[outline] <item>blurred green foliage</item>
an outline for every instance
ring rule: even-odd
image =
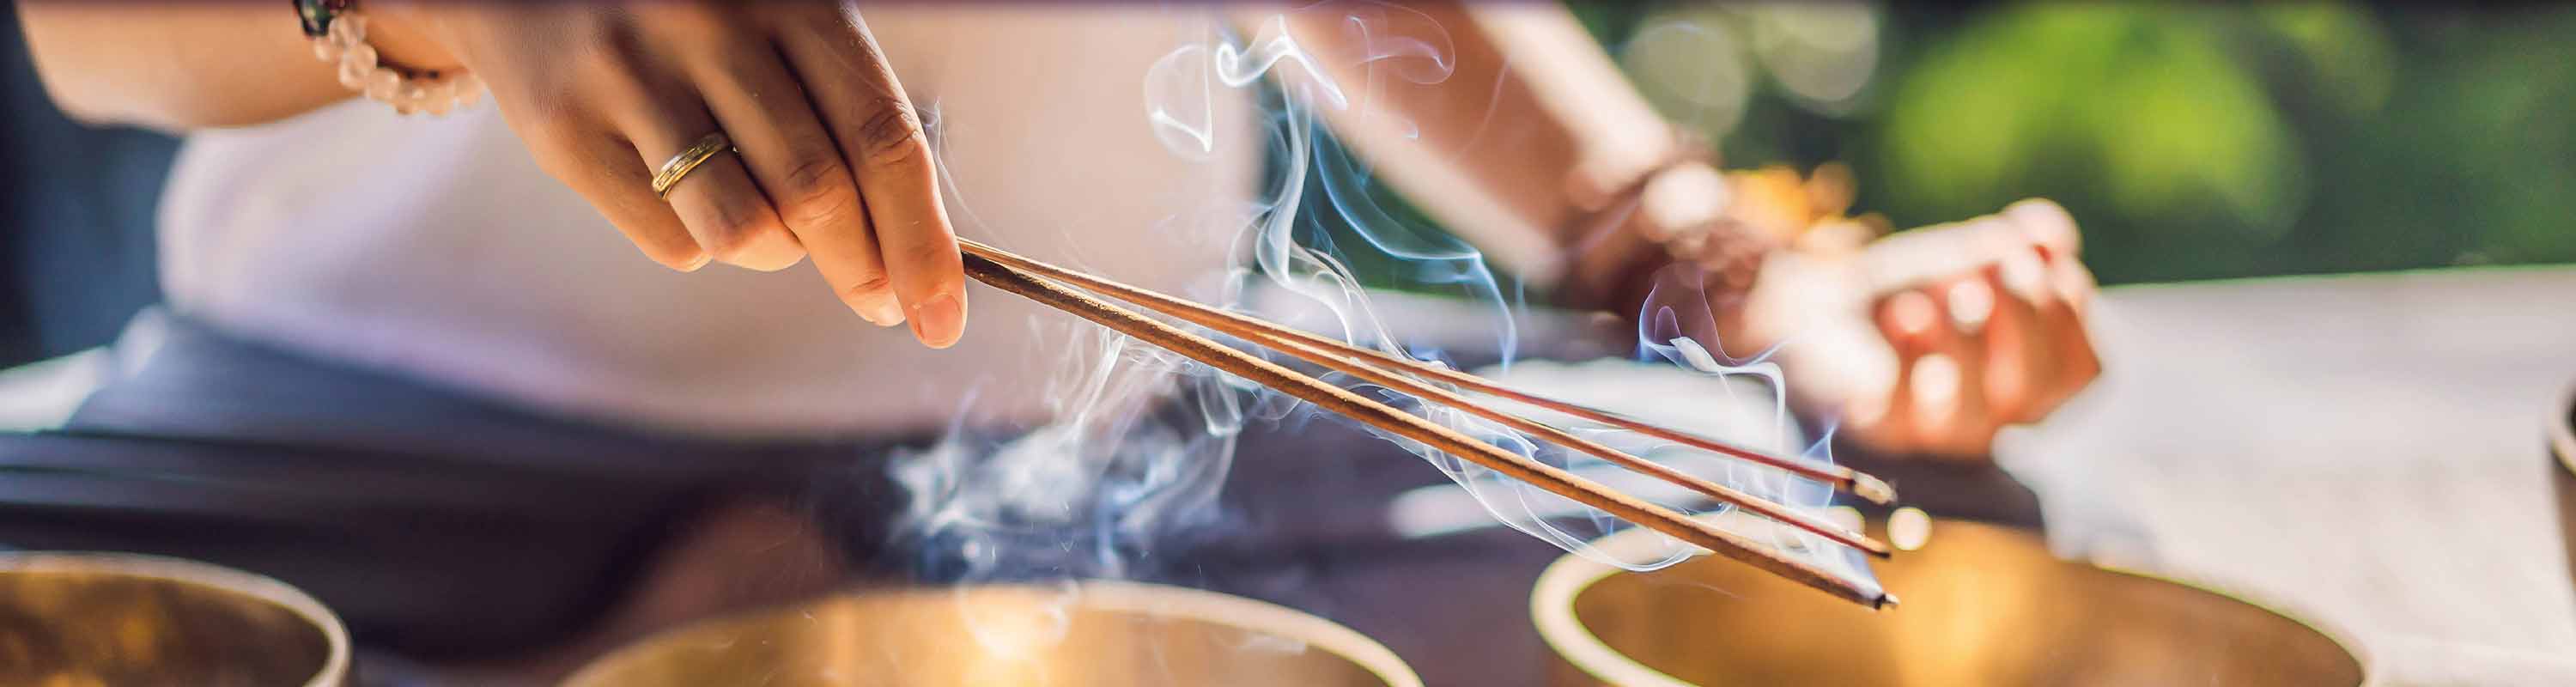
[[[2576,58],[2576,7],[2465,8],[2315,4],[2232,7],[2190,5],[2032,4],[1957,8],[1886,7],[1875,10],[1877,63],[1868,87],[1846,107],[1821,108],[1785,92],[1777,69],[1747,97],[1722,139],[1730,166],[1848,160],[1861,172],[1863,209],[1885,212],[1902,227],[1987,214],[2018,197],[2048,196],[2068,206],[2085,226],[2088,261],[2106,283],[2576,259]],[[1722,23],[1758,50],[1762,8],[1712,11],[1681,6],[1585,5],[1577,13],[1616,49],[1670,21]]]

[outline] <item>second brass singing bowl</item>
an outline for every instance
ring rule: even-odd
[[[1875,613],[1728,560],[1704,556],[1654,573],[1631,573],[1573,555],[1559,560],[1543,574],[1533,595],[1534,620],[1554,653],[1554,684],[1646,686],[1691,685],[2358,685],[2365,678],[2365,663],[2332,634],[2273,610],[2207,588],[2055,558],[2035,533],[1958,521],[1935,521],[1923,546],[1875,565],[1880,581],[1902,597],[1902,605]],[[1614,549],[1651,544],[1648,531],[1615,534],[1596,545]]]
[[[1421,687],[1421,680],[1386,647],[1338,624],[1283,607],[1206,591],[1135,583],[1092,581],[1057,585],[992,585],[850,593],[791,608],[688,626],[623,648],[583,668],[564,684],[568,687],[697,687],[709,685],[818,686],[984,686],[1119,687],[1221,685],[1240,687]]]

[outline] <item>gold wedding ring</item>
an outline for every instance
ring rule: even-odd
[[[669,190],[692,171],[717,154],[731,149],[730,139],[721,130],[707,135],[674,156],[660,166],[652,179],[652,188],[657,197],[667,201]]]

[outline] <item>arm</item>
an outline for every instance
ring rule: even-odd
[[[1388,8],[1316,8],[1287,13],[1288,25],[1338,85],[1353,93],[1350,109],[1324,109],[1336,132],[1417,205],[1526,280],[1588,291],[1596,285],[1559,283],[1580,274],[1616,271],[1583,265],[1588,256],[1631,255],[1636,247],[1587,245],[1590,241],[1637,234],[1579,225],[1653,172],[1694,152],[1634,89],[1567,10],[1554,3],[1468,3],[1451,1],[1408,5],[1419,16]],[[1638,227],[1651,237],[1712,223],[1723,209],[1724,184],[1707,164],[1683,163],[1656,194],[1664,199],[1694,199],[1700,202],[1664,202],[1636,219],[1656,226]],[[1413,37],[1445,45],[1454,72],[1437,83],[1415,84],[1382,72],[1365,42]],[[1353,15],[1384,15],[1383,25],[1362,33],[1345,27]]]
[[[1326,109],[1336,132],[1417,205],[1508,268],[1580,305],[1636,314],[1655,291],[1662,267],[1679,262],[1714,269],[1661,284],[1696,287],[1699,297],[1673,297],[1657,305],[1707,307],[1706,317],[1680,316],[1681,333],[1738,355],[1762,351],[1795,335],[1800,343],[1780,354],[1801,404],[1845,420],[1846,435],[1891,452],[1982,456],[2001,426],[2038,420],[2098,374],[2081,313],[2093,286],[2075,256],[2074,223],[2052,204],[2028,200],[1996,215],[1860,246],[1871,230],[1851,221],[1825,222],[1851,200],[1831,179],[1817,184],[1782,170],[1721,176],[1657,115],[1565,8],[1555,3],[1472,3],[1450,0],[1411,8],[1304,9],[1287,15],[1290,27],[1335,82],[1356,93],[1348,110]],[[1392,34],[1445,44],[1454,72],[1438,83],[1420,84],[1387,75],[1385,62],[1369,59]],[[1354,16],[1380,23],[1370,31],[1351,31]]]
[[[31,0],[19,4],[20,19],[33,60],[50,96],[64,112],[84,122],[130,124],[172,131],[257,124],[293,116],[352,96],[326,65],[317,61],[286,3],[177,3],[165,5],[71,0]],[[379,25],[374,38],[380,50],[430,63],[436,53],[399,26]]]
[[[466,70],[484,84],[494,105],[540,167],[589,201],[649,259],[685,272],[717,261],[763,271],[781,270],[810,258],[838,298],[864,319],[888,327],[906,324],[923,344],[945,348],[961,337],[966,317],[965,280],[921,120],[856,8],[824,3],[726,3],[719,0],[537,3],[454,3],[425,0],[370,0],[363,11],[366,41],[384,61],[408,70]],[[351,96],[330,66],[318,62],[286,3],[151,7],[66,0],[29,0],[21,13],[40,72],[62,109],[88,120],[138,123],[174,129],[247,125],[289,117]],[[675,184],[656,189],[654,172],[700,141],[727,142]]]

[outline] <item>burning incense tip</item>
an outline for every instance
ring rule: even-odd
[[[1851,488],[1853,493],[1873,503],[1883,505],[1891,503],[1895,500],[1896,495],[1891,485],[1871,475],[1855,473]]]

